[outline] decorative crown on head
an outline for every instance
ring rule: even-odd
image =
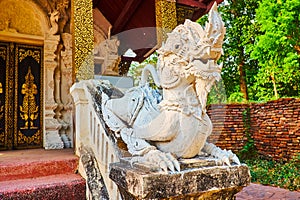
[[[209,23],[206,23],[205,30],[202,29],[202,26],[200,30],[205,34],[202,41],[203,41],[204,46],[206,44],[212,47],[213,48],[222,48],[224,38],[226,30],[226,29],[224,26],[224,24],[220,15],[217,10],[217,3],[215,2],[210,10],[208,19]]]
[[[158,51],[158,53],[163,54],[174,53],[183,56],[188,53],[189,50],[194,49],[202,49],[205,47],[210,47],[211,50],[218,51],[223,53],[222,47],[225,33],[226,31],[222,19],[217,10],[217,3],[215,2],[212,7],[209,13],[208,22],[205,26],[204,30],[201,25],[188,19],[186,19],[185,23],[176,27],[172,32],[168,34],[168,38],[166,42]]]

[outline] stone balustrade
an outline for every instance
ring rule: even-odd
[[[117,149],[112,141],[103,125],[99,116],[99,110],[97,110],[97,106],[95,101],[94,90],[99,82],[100,81],[94,80],[89,80],[85,81],[81,81],[73,85],[71,89],[71,95],[73,96],[75,107],[75,118],[76,122],[75,133],[76,142],[75,146],[76,154],[81,158],[84,156],[91,157],[95,156],[96,162],[93,169],[84,169],[84,166],[81,166],[79,171],[82,176],[87,180],[87,190],[94,186],[89,186],[89,181],[93,181],[94,177],[88,177],[89,172],[88,174],[87,170],[97,170],[98,167],[100,172],[99,178],[102,178],[108,193],[110,199],[120,199],[120,195],[117,187],[113,181],[109,177],[109,163],[119,162],[119,153]],[[99,191],[88,191],[88,193],[97,193],[101,192],[101,188],[99,187]],[[88,194],[88,196],[95,196],[95,194]],[[92,155],[84,155],[87,153]]]

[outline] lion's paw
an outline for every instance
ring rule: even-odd
[[[151,166],[156,167],[154,168],[159,169],[162,171],[166,173],[168,173],[168,170],[172,171],[170,172],[180,171],[180,165],[177,159],[170,153],[165,153],[158,150],[151,150],[144,155],[145,156],[139,157],[137,158],[139,159],[133,159],[134,162],[137,162],[145,164]]]
[[[206,143],[203,148],[202,151],[203,151],[216,158],[222,163],[220,164],[225,164],[229,166],[232,164],[230,163],[235,163],[239,165],[241,164],[238,158],[231,150],[227,151],[226,149],[224,150],[223,150],[211,143]]]
[[[239,165],[241,164],[237,156],[230,150],[229,151],[225,150],[221,150],[217,155],[214,156],[217,157],[222,164],[227,164],[225,165],[231,166],[231,163],[235,163]]]

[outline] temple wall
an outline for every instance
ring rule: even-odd
[[[229,104],[211,105],[208,109],[208,113],[213,121],[214,127],[212,136],[210,136],[210,141],[215,142],[219,147],[237,152],[242,149],[247,139],[245,132],[248,130],[251,134],[254,140],[255,146],[260,154],[273,157],[275,159],[281,159],[286,160],[300,152],[300,99],[290,98],[281,99],[272,101],[266,103],[254,104]],[[247,129],[247,123],[244,116],[246,113],[249,108],[250,116],[249,130]]]

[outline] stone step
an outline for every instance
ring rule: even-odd
[[[28,150],[2,151],[0,153],[0,181],[4,181],[20,179],[33,178],[37,177],[53,175],[58,174],[75,173],[77,169],[78,165],[78,157],[74,155],[73,150],[71,149],[56,150],[34,149]]]
[[[86,185],[85,181],[77,172],[78,164],[79,160],[77,156],[74,155],[73,149],[52,150],[38,149],[32,149],[28,150],[0,151],[0,200],[37,200],[41,199],[46,200],[70,200],[68,199],[80,200],[85,199],[86,191]]]
[[[11,199],[16,200],[31,200],[35,199],[52,200],[85,200],[85,192],[86,188],[85,181],[80,175],[76,174],[57,174],[59,175],[44,176],[42,177],[13,180],[4,181],[0,182],[0,199],[5,200]]]

